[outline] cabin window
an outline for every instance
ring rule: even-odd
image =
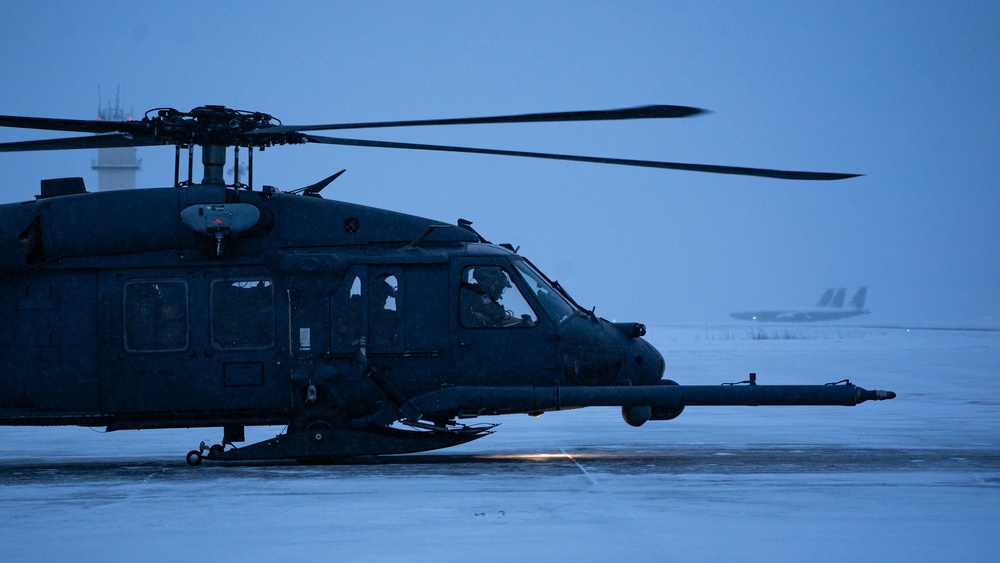
[[[141,352],[156,352],[184,350],[188,344],[188,298],[187,285],[182,281],[162,281],[127,282],[124,287],[124,340],[126,350]]]
[[[336,330],[334,348],[340,351],[355,350],[359,343],[361,335],[363,293],[361,276],[354,276],[346,279],[346,283],[333,301],[333,317]]]
[[[218,280],[212,283],[211,305],[212,321],[212,335],[214,347],[225,349],[243,349],[266,348],[274,344],[274,299],[272,282],[265,280]]]
[[[400,313],[398,309],[398,300],[400,296],[400,285],[396,276],[389,274],[383,274],[375,277],[371,287],[370,318],[370,326],[371,344],[378,350],[392,349],[401,342],[400,337]]]
[[[506,271],[502,267],[491,265],[481,265],[464,268],[460,288],[460,322],[466,328],[529,327],[537,325],[537,317]]]
[[[26,261],[30,265],[37,265],[46,262],[46,255],[43,242],[41,223],[41,216],[35,218],[29,226],[20,233],[19,239]]]

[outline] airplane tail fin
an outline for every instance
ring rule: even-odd
[[[851,301],[851,305],[856,309],[863,309],[866,297],[867,287],[863,287],[865,286],[859,288],[853,297]]]
[[[829,306],[839,308],[843,307],[846,293],[846,288],[839,288],[834,296]]]
[[[826,290],[822,295],[819,301],[816,305],[816,307],[824,307],[828,305],[832,299],[834,290],[832,288]]]

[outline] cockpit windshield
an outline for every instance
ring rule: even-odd
[[[551,284],[546,278],[529,263],[523,260],[515,260],[514,265],[530,289],[537,298],[540,304],[556,323],[560,324],[580,310],[556,289]]]

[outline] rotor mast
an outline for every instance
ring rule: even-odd
[[[190,129],[192,133],[191,144],[201,145],[202,153],[201,157],[204,173],[202,184],[212,184],[225,185],[225,168],[227,160],[226,150],[233,146],[235,150],[236,168],[234,172],[234,185],[239,187],[239,159],[238,152],[241,146],[246,146],[252,155],[253,141],[259,141],[262,147],[270,143],[271,139],[262,138],[258,139],[248,138],[246,133],[262,126],[274,126],[271,116],[256,112],[247,112],[229,109],[223,106],[209,105],[196,108],[186,114],[171,110],[161,111],[158,115],[166,121],[175,118],[188,123],[193,122],[197,124],[197,128]],[[249,163],[252,167],[252,156]]]
[[[202,148],[202,162],[204,170],[204,175],[203,184],[225,184],[224,173],[224,169],[226,162],[226,146],[220,145],[204,145]]]

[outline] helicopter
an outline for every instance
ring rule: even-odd
[[[44,179],[35,200],[0,205],[0,365],[0,425],[80,425],[108,430],[222,427],[221,442],[189,451],[186,462],[270,460],[333,461],[356,456],[414,453],[459,445],[494,433],[497,424],[473,422],[480,416],[530,414],[596,406],[618,406],[629,426],[674,419],[688,406],[773,405],[852,405],[896,397],[892,391],[866,390],[846,380],[822,385],[758,385],[753,372],[746,381],[717,385],[682,385],[664,377],[665,358],[643,338],[647,328],[639,322],[612,322],[583,307],[512,245],[491,243],[463,219],[450,223],[368,206],[324,199],[319,193],[344,171],[290,192],[253,184],[253,150],[305,143],[501,155],[812,181],[844,180],[857,174],[794,171],[368,140],[317,135],[316,131],[422,126],[682,118],[705,112],[698,108],[672,105],[452,119],[287,125],[268,114],[208,104],[185,112],[170,108],[153,109],[136,121],[108,121],[0,116],[0,126],[87,134],[80,136],[0,144],[0,152],[174,145],[173,186],[89,193],[82,178]],[[244,446],[246,426],[284,426],[276,437]],[[200,147],[204,179],[193,182],[194,147]],[[231,148],[236,162],[234,181],[227,185],[223,172]],[[248,154],[248,182],[240,182],[240,151]]]

